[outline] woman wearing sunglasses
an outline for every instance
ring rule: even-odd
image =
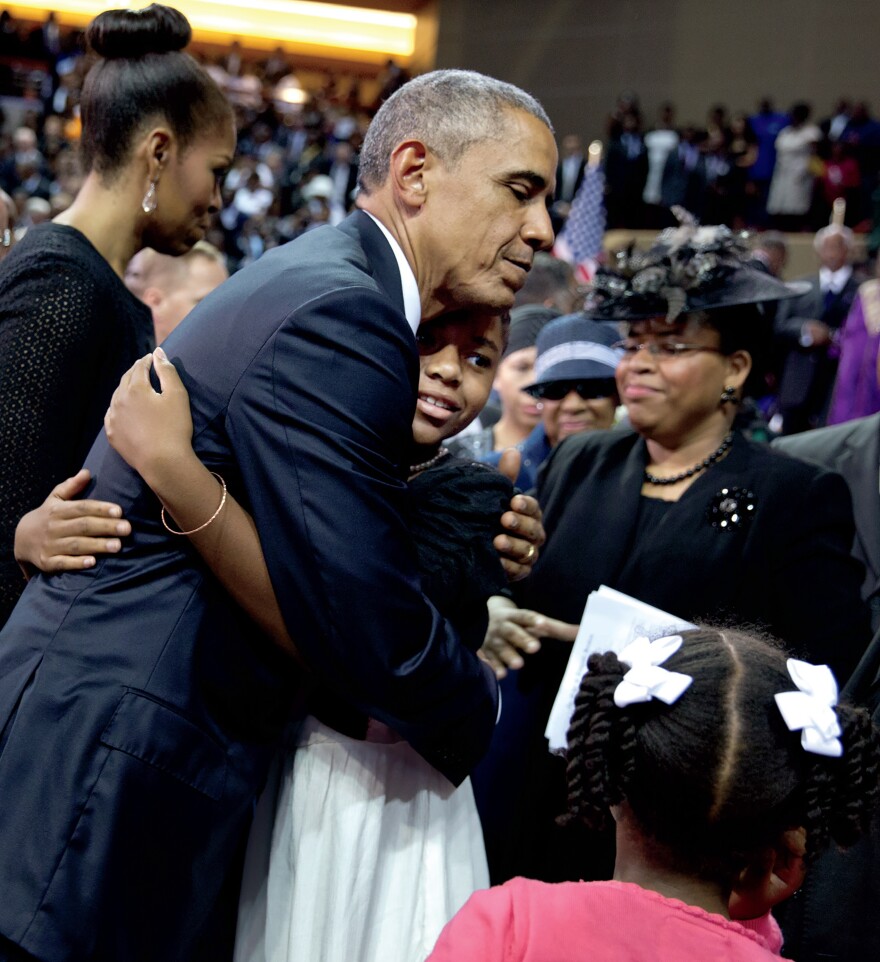
[[[633,431],[588,432],[557,445],[539,476],[537,491],[548,539],[532,575],[510,597],[491,600],[492,620],[484,651],[500,675],[522,667],[504,681],[504,710],[493,747],[492,773],[505,772],[504,795],[516,800],[494,819],[491,853],[503,852],[504,862],[492,864],[494,882],[518,874],[550,881],[584,877],[584,865],[592,865],[598,878],[611,868],[596,839],[580,839],[592,853],[587,859],[577,837],[553,824],[565,806],[563,761],[548,754],[543,732],[570,650],[571,625],[579,623],[589,593],[604,583],[689,621],[752,625],[782,639],[797,657],[830,665],[843,685],[870,640],[867,609],[859,597],[860,565],[849,556],[854,532],[850,495],[842,477],[777,453],[736,431],[735,419],[742,400],[756,375],[770,326],[758,305],[792,296],[790,287],[747,266],[739,240],[726,229],[684,225],[663,233],[648,253],[624,252],[596,276],[589,315],[623,324],[616,383]],[[498,750],[510,754],[499,766]]]
[[[550,321],[537,335],[537,353],[534,368],[536,380],[522,389],[537,400],[541,420],[521,445],[521,468],[515,484],[525,492],[535,487],[538,470],[559,442],[581,432],[606,429],[614,426],[619,400],[615,379],[615,368],[622,355],[615,345],[620,336],[618,324],[592,321],[579,312]],[[497,465],[503,452],[497,451],[483,457],[486,463]]]

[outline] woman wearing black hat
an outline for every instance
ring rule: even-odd
[[[648,254],[626,252],[596,278],[591,314],[627,325],[616,380],[634,432],[593,432],[566,441],[553,452],[537,485],[548,540],[532,576],[515,591],[516,602],[498,599],[485,650],[500,674],[529,660],[523,669],[504,683],[517,694],[506,698],[500,726],[508,728],[507,744],[518,744],[520,787],[506,785],[518,808],[508,822],[504,866],[493,866],[496,878],[519,874],[551,880],[582,876],[583,864],[594,864],[599,878],[607,867],[601,859],[585,863],[575,837],[556,828],[553,819],[564,810],[564,764],[548,754],[543,729],[571,647],[548,636],[562,622],[579,623],[589,593],[604,583],[687,620],[757,626],[782,639],[798,657],[829,664],[843,683],[869,641],[868,613],[859,596],[860,566],[849,557],[854,530],[849,492],[840,476],[780,455],[736,432],[735,417],[755,366],[765,327],[758,304],[792,294],[783,284],[746,266],[736,239],[725,229],[686,225],[663,233]]]

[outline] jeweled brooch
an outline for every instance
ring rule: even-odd
[[[722,531],[730,531],[748,524],[754,515],[756,507],[755,495],[747,489],[736,487],[724,487],[711,500],[708,510],[708,518],[712,526]]]

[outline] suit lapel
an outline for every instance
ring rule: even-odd
[[[362,211],[358,210],[353,212],[339,225],[338,229],[357,239],[367,257],[372,275],[383,290],[401,312],[405,314],[400,272],[393,250],[382,232],[369,215]]]

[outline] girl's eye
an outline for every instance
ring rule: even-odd
[[[474,365],[474,366],[486,369],[491,368],[492,362],[489,357],[478,353],[468,356],[468,361]]]

